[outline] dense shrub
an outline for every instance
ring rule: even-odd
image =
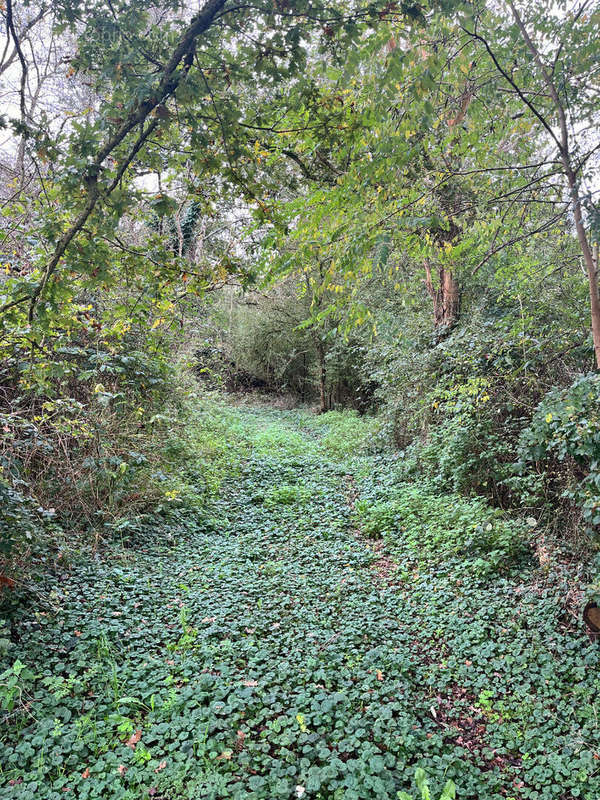
[[[9,484],[4,478],[0,477],[0,553],[6,557],[18,544],[22,549],[26,549],[26,543],[34,538],[40,529],[40,521],[30,498],[26,497],[14,487]]]
[[[425,477],[437,491],[486,496],[496,508],[525,508],[529,516],[550,518],[564,534],[577,528],[577,509],[581,509],[590,523],[597,510],[595,417],[596,385],[593,378],[578,379],[590,357],[590,342],[580,338],[576,320],[568,318],[558,306],[549,315],[547,306],[523,305],[517,310],[500,297],[484,305],[471,300],[470,313],[447,336],[432,338],[430,325],[417,313],[392,347],[389,330],[384,341],[374,340],[367,361],[379,386],[377,391],[383,434],[395,440],[404,457],[400,472],[404,479],[419,480]],[[546,422],[547,414],[553,414],[552,422]]]
[[[0,412],[0,574],[25,574],[36,566],[47,568],[29,557],[45,537],[56,557],[65,558],[65,552],[106,536],[132,534],[143,530],[144,515],[151,511],[167,514],[186,505],[198,508],[217,490],[224,475],[234,470],[236,427],[224,405],[199,388],[182,360],[168,360],[163,353],[126,348],[126,341],[120,347],[104,348],[74,345],[55,349],[44,365],[28,363],[16,355],[3,364],[0,373],[5,402]],[[68,531],[57,546],[56,530]]]
[[[523,430],[520,440],[518,471],[521,476],[536,472],[538,496],[551,500],[556,493],[572,502],[582,513],[584,519],[590,529],[600,525],[600,374],[592,374],[579,377],[566,389],[555,389],[546,394],[534,413],[528,426]]]
[[[75,528],[92,525],[119,512],[122,506],[139,506],[135,486],[151,467],[147,454],[142,453],[144,434],[167,394],[167,366],[165,361],[141,352],[123,350],[112,352],[74,345],[57,349],[45,365],[36,365],[33,372],[27,365],[16,359],[5,366],[3,378],[11,393],[0,418],[2,429],[0,448],[4,473],[9,483],[35,497],[39,506],[56,508],[58,518]]]
[[[432,485],[408,483],[400,486],[394,490],[390,499],[373,503],[369,499],[359,500],[356,504],[357,521],[362,532],[369,538],[384,537],[390,544],[406,548],[416,558],[441,559],[451,554],[467,556],[475,560],[477,570],[485,572],[505,563],[523,547],[523,526],[513,521],[507,521],[500,510],[492,508],[483,498],[466,498],[457,494],[437,493]]]

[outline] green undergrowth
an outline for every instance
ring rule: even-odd
[[[224,441],[213,441],[220,484],[200,506],[181,500],[174,514],[145,519],[136,532],[91,558],[78,560],[58,574],[43,577],[44,604],[27,597],[11,613],[12,636],[2,636],[0,797],[15,800],[55,800],[66,797],[141,800],[313,798],[317,800],[357,800],[452,796],[465,800],[549,800],[577,798],[595,800],[600,794],[597,723],[598,648],[569,624],[564,603],[569,575],[560,567],[541,571],[530,553],[523,524],[506,520],[480,502],[439,495],[428,486],[396,483],[393,454],[372,452],[373,422],[359,418],[260,408],[223,408]],[[351,448],[342,439],[349,428],[356,434]]]
[[[147,408],[133,407],[136,400],[142,402],[139,390],[125,401],[101,403],[96,399],[89,401],[96,416],[67,419],[65,408],[58,410],[48,401],[34,424],[0,418],[0,574],[30,584],[36,581],[39,571],[46,569],[49,556],[70,560],[86,554],[97,542],[137,535],[147,522],[155,525],[157,517],[167,520],[187,509],[196,513],[217,494],[224,478],[233,474],[249,450],[246,427],[241,424],[239,414],[210,393],[199,393],[187,374],[177,367],[168,374],[173,386],[164,390],[159,413],[157,400],[147,397]]]
[[[428,483],[416,484],[408,483],[390,486],[385,500],[369,499],[368,488],[356,504],[356,521],[364,535],[370,538],[384,538],[393,553],[399,549],[422,561],[442,561],[452,556],[460,556],[462,569],[466,568],[484,574],[509,563],[526,552],[526,527],[521,523],[507,519],[501,510],[491,508],[484,498],[469,498],[453,493],[440,494]],[[381,484],[377,490],[381,495]]]

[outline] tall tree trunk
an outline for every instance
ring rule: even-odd
[[[592,336],[596,363],[596,368],[600,370],[600,298],[598,280],[598,269],[586,231],[581,210],[581,201],[578,190],[576,177],[570,165],[568,158],[562,158],[569,185],[577,237],[582,251],[587,274],[590,303]]]
[[[319,391],[320,399],[320,413],[325,413],[328,409],[328,401],[326,389],[326,377],[325,349],[322,340],[318,336],[314,338],[317,352],[318,362]]]
[[[428,261],[425,261],[425,270],[426,274],[425,285],[428,293],[433,300],[434,322],[435,330],[451,328],[458,320],[460,308],[460,291],[458,282],[452,272],[442,266],[438,267],[438,275],[437,288],[434,283],[431,266]]]
[[[600,370],[600,302],[597,267],[586,231],[581,208],[581,198],[578,185],[577,172],[571,155],[568,123],[565,108],[553,79],[553,74],[546,66],[536,45],[530,36],[522,19],[512,0],[507,1],[523,38],[532,55],[554,104],[558,118],[560,133],[558,137],[550,126],[524,97],[525,101],[536,114],[557,144],[565,176],[568,184],[577,237],[582,252],[587,274],[590,303],[592,336],[595,355],[596,368]]]

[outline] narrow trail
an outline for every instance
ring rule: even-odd
[[[54,613],[24,610],[20,616],[21,660],[37,674],[17,739],[5,737],[0,747],[0,797],[42,800],[67,797],[176,799],[181,798],[395,798],[399,790],[412,791],[415,765],[425,765],[435,788],[453,777],[463,799],[600,797],[594,713],[579,706],[577,698],[593,689],[598,658],[592,647],[582,651],[579,670],[561,656],[572,640],[561,629],[557,586],[517,583],[508,572],[480,578],[457,572],[457,561],[427,566],[400,550],[392,552],[357,535],[349,493],[350,474],[354,493],[380,493],[386,466],[378,457],[328,459],[316,438],[288,413],[245,412],[262,439],[237,475],[229,480],[207,514],[182,516],[177,527],[160,525],[93,562],[77,564],[53,586]]]

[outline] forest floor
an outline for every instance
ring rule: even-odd
[[[3,687],[16,684],[20,689],[13,713],[2,727],[0,797],[37,800],[71,797],[177,800],[181,798],[395,798],[401,789],[413,795],[415,767],[425,768],[436,800],[447,779],[455,780],[458,798],[563,800],[600,797],[600,738],[597,730],[599,649],[571,624],[565,608],[565,578],[560,569],[543,571],[527,544],[500,559],[455,534],[449,549],[430,538],[427,518],[383,532],[382,538],[365,538],[359,511],[396,494],[394,454],[361,451],[339,430],[305,412],[247,408],[234,411],[251,447],[210,506],[155,523],[89,557],[73,560],[65,572],[47,580],[48,604],[41,608],[34,599],[16,612],[15,624],[20,640],[11,650]],[[448,507],[448,498],[432,498],[429,509]]]

